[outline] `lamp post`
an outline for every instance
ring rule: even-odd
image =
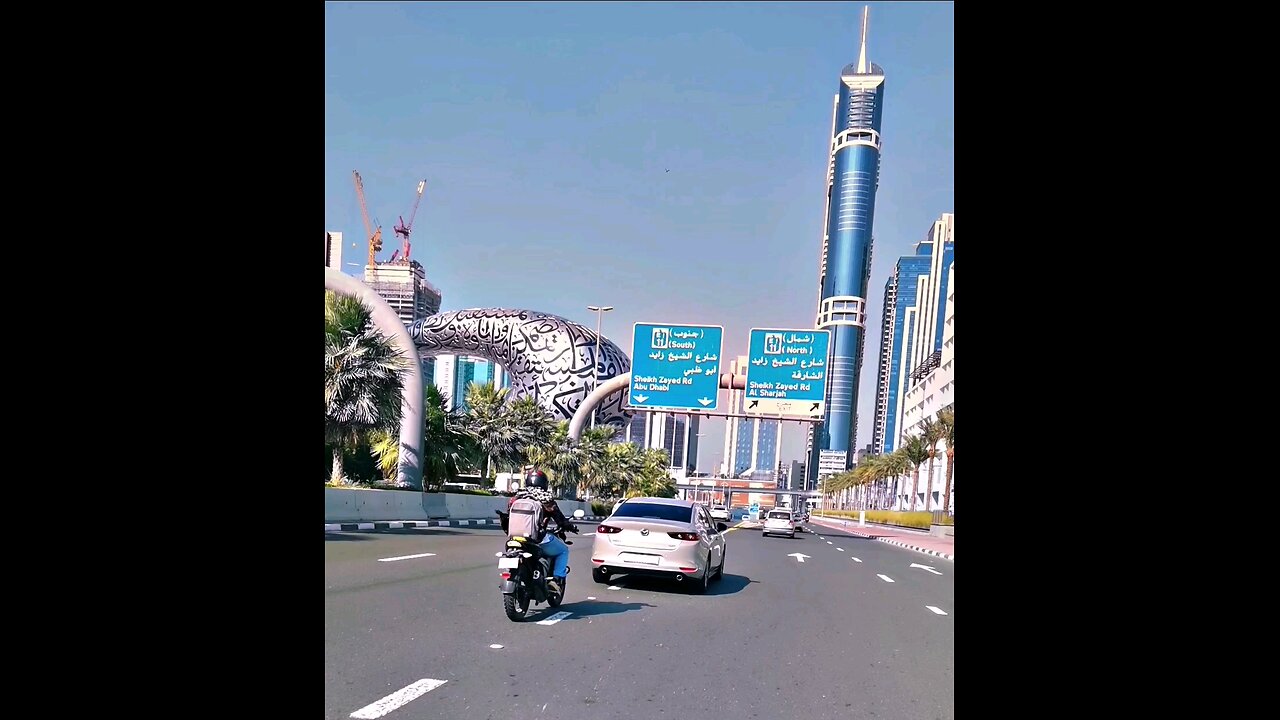
[[[597,314],[597,321],[595,351],[593,357],[593,382],[592,391],[594,391],[598,385],[598,380],[600,364],[601,330],[601,326],[603,313],[613,310],[613,306],[587,306],[588,310]],[[591,419],[591,426],[593,429],[596,425],[596,417],[599,409],[593,408]]]

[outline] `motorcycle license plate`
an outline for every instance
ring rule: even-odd
[[[504,558],[499,558],[498,568],[516,568],[519,566],[520,558]]]

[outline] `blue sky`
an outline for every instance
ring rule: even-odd
[[[384,260],[397,245],[390,227],[409,210],[419,179],[428,184],[414,227],[412,253],[444,296],[443,310],[495,306],[531,308],[595,324],[587,304],[612,304],[603,333],[629,351],[631,327],[637,321],[723,324],[726,358],[745,353],[750,327],[811,327],[815,316],[832,99],[842,66],[857,59],[862,3],[420,3],[325,3],[325,230],[344,232],[344,261],[364,263],[363,227],[350,172],[360,170],[371,211],[384,227]],[[859,402],[859,448],[870,440],[883,285],[898,255],[908,254],[942,212],[954,212],[954,10],[950,3],[871,3],[868,57],[887,71],[881,178],[875,214],[869,324]],[[722,454],[723,420],[704,424],[700,467],[707,470]],[[799,424],[786,425],[782,459],[801,459],[805,432]]]

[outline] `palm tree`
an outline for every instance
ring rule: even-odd
[[[393,431],[401,420],[401,400],[406,372],[415,371],[393,342],[377,331],[372,322],[370,312],[358,299],[326,292],[325,329],[325,396],[326,410],[325,441],[333,447],[332,481],[342,481],[345,475],[342,458],[343,449],[355,447],[363,437],[376,430]]]
[[[950,514],[950,502],[954,461],[954,407],[950,406],[938,412],[938,424],[941,429],[941,438],[944,442],[947,461],[945,484],[943,498],[943,511],[945,516]]]
[[[437,488],[445,482],[456,480],[470,455],[474,455],[475,443],[459,427],[460,420],[458,415],[446,409],[448,397],[434,385],[428,383],[424,392],[424,444],[423,485],[428,488]],[[380,430],[372,436],[370,449],[376,458],[380,469],[386,478],[392,478],[397,472],[400,446],[398,434]]]
[[[932,493],[934,473],[934,461],[937,455],[937,443],[941,438],[941,428],[930,418],[925,418],[921,425],[921,436],[926,443],[928,454],[926,511],[932,512]]]
[[[901,449],[904,456],[912,473],[913,487],[910,510],[915,513],[919,486],[919,467],[928,457],[928,450],[924,438],[918,435],[914,435],[907,438]]]
[[[671,459],[665,450],[657,448],[647,448],[641,455],[641,474],[632,490],[628,493],[628,497],[646,496],[655,497],[675,497],[677,491],[669,473]]]
[[[608,479],[601,493],[613,497],[625,496],[632,486],[640,478],[643,467],[642,454],[638,445],[631,442],[610,444],[606,450],[605,465]]]
[[[517,467],[524,463],[530,454],[547,441],[545,414],[532,399],[523,399],[507,404],[509,389],[496,388],[491,384],[470,383],[466,391],[466,409],[460,426],[477,444],[482,455],[482,478],[489,479],[491,462],[503,467]]]
[[[910,470],[910,463],[901,447],[893,452],[883,457],[882,465],[883,469],[881,477],[886,493],[893,502],[885,502],[885,510],[897,502],[898,478]],[[890,478],[893,482],[891,488],[889,482]]]

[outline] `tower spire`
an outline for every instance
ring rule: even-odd
[[[857,74],[863,74],[869,71],[869,68],[866,57],[866,42],[869,14],[869,6],[864,6],[864,10],[861,37],[861,46],[857,69]]]

